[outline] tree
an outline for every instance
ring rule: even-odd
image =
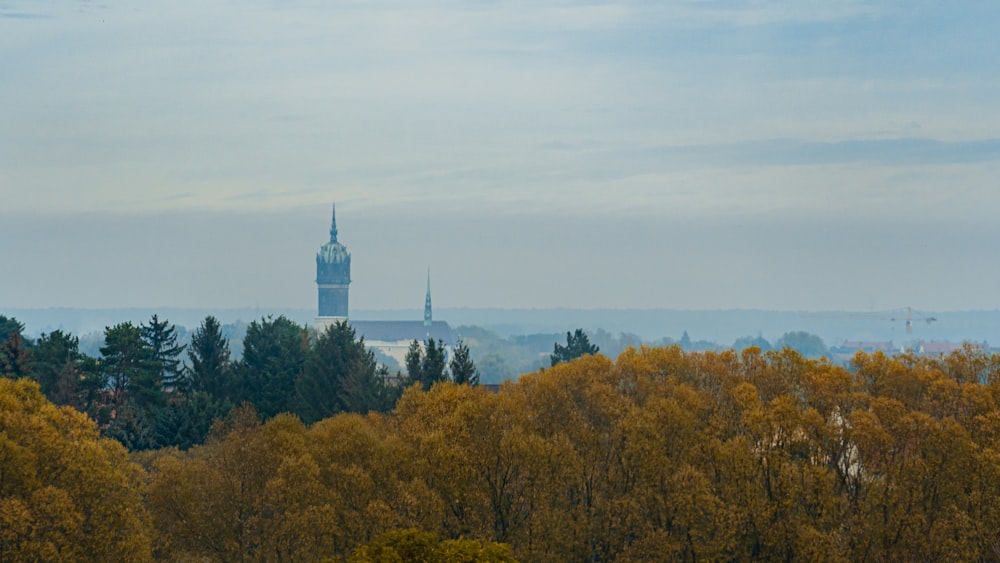
[[[229,341],[222,335],[220,322],[213,316],[207,316],[201,324],[192,335],[190,346],[188,350],[188,357],[191,363],[191,389],[196,392],[204,392],[216,399],[224,399],[230,391],[231,383],[231,371]]]
[[[443,341],[429,338],[422,344],[415,339],[410,345],[405,360],[407,368],[409,384],[420,383],[424,390],[428,390],[434,383],[447,380],[445,350]]]
[[[141,327],[142,337],[150,346],[152,353],[152,361],[159,367],[161,383],[164,389],[172,391],[177,390],[183,390],[184,385],[182,364],[179,357],[185,349],[187,345],[178,345],[176,327],[165,320],[160,323],[158,316],[154,314],[147,325]]]
[[[414,339],[410,344],[405,359],[405,363],[408,377],[410,382],[422,381],[422,368],[423,350],[421,344],[418,340]]]
[[[684,351],[689,351],[692,343],[688,333],[686,330],[684,330],[681,338],[678,343]]]
[[[818,358],[827,354],[827,348],[824,342],[819,336],[802,331],[795,331],[786,333],[774,343],[774,350],[781,350],[785,348],[790,348],[798,352],[808,358]]]
[[[126,322],[105,329],[105,346],[100,348],[102,356],[100,364],[103,376],[111,391],[110,405],[113,417],[106,431],[107,435],[118,440],[132,450],[138,450],[156,447],[156,423],[159,409],[163,408],[167,401],[163,391],[162,364],[156,361],[153,348],[142,336],[142,328]]]
[[[303,370],[309,348],[307,329],[283,316],[275,318],[269,316],[249,325],[243,343],[243,357],[237,366],[237,387],[232,395],[235,403],[246,401],[254,404],[261,416],[266,419],[283,412],[295,412],[297,405],[296,382]]]
[[[149,516],[142,502],[143,474],[140,467],[129,461],[127,452],[119,443],[101,437],[94,423],[83,414],[72,409],[57,407],[44,399],[36,382],[26,380],[10,381],[0,379],[0,544],[0,561],[151,561]]]
[[[567,344],[563,346],[557,343],[554,344],[554,351],[551,357],[551,365],[554,366],[561,362],[567,362],[579,357],[589,354],[595,354],[600,350],[597,346],[591,344],[585,332],[581,329],[576,329],[574,333],[567,332]]]
[[[24,330],[25,326],[15,318],[2,315],[0,315],[0,343],[5,341],[15,334],[22,334]]]
[[[105,345],[99,349],[102,355],[101,367],[112,392],[112,401],[117,409],[129,402],[134,402],[144,407],[162,404],[165,400],[162,393],[162,374],[161,367],[155,360],[154,351],[150,345],[142,336],[142,329],[128,322],[105,328]]]
[[[24,325],[15,319],[0,315],[0,376],[15,378],[27,376],[29,372],[29,354],[27,349],[31,341],[26,341],[23,336]]]
[[[379,410],[382,405],[384,378],[372,353],[365,348],[363,339],[355,339],[355,330],[345,322],[338,322],[326,328],[309,352],[304,369],[295,386],[302,405],[300,412],[305,422],[314,422],[344,411],[365,413],[371,410]]]
[[[732,348],[738,352],[750,347],[758,347],[762,352],[766,352],[772,349],[770,342],[766,339],[759,335],[755,337],[747,336],[737,338],[734,342]]]
[[[475,365],[470,356],[469,348],[465,345],[463,341],[459,341],[458,345],[454,348],[454,353],[449,365],[452,376],[452,380],[457,384],[468,384],[474,386],[479,385],[479,373]]]
[[[33,379],[39,382],[42,391],[49,399],[58,404],[73,404],[71,398],[75,390],[76,384],[79,377],[77,366],[82,357],[79,351],[79,339],[60,330],[47,334],[43,333],[36,342],[32,353],[31,370]]]
[[[360,547],[354,552],[349,561],[353,563],[378,563],[392,561],[408,561],[430,563],[470,562],[493,563],[512,563],[516,561],[512,556],[508,545],[461,538],[441,541],[435,533],[410,529],[388,532],[380,535],[367,544]]]
[[[429,389],[434,383],[447,380],[446,367],[446,352],[443,341],[439,340],[436,341],[432,338],[428,338],[424,345],[424,353],[421,364],[421,378],[425,389]]]

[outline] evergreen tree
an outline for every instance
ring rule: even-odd
[[[229,341],[222,335],[220,323],[215,317],[208,315],[192,335],[188,356],[191,363],[191,372],[190,381],[191,389],[196,392],[203,391],[213,398],[222,399],[230,392],[231,382],[229,381],[231,373]]]
[[[179,358],[185,349],[186,345],[178,345],[176,327],[165,320],[161,322],[155,313],[147,324],[141,327],[143,339],[149,344],[152,351],[152,361],[158,366],[163,389],[171,391],[183,391],[184,384],[183,377],[183,367]]]
[[[243,357],[237,365],[236,387],[233,394],[233,403],[251,402],[261,416],[266,419],[283,412],[294,412],[298,406],[296,398],[296,382],[303,370],[309,348],[307,330],[283,315],[276,318],[270,316],[249,324],[243,343]]]
[[[579,357],[590,354],[596,354],[599,350],[598,346],[591,344],[585,332],[581,329],[576,329],[574,333],[567,332],[567,344],[563,346],[557,343],[554,344],[554,351],[550,358],[552,367],[561,362],[567,362]]]
[[[414,339],[411,343],[405,357],[405,362],[408,378],[411,383],[423,380],[422,375],[423,350],[421,344],[418,340]]]
[[[365,413],[371,410],[380,410],[383,405],[385,371],[379,369],[373,353],[365,348],[363,339],[357,339],[354,329],[344,321],[327,327],[310,351],[304,370],[297,383],[297,390],[302,404],[301,417],[305,422],[314,422],[340,412],[354,412]]]
[[[163,391],[162,364],[157,361],[152,346],[143,338],[142,328],[126,322],[105,329],[105,346],[101,347],[102,359],[100,365],[106,381],[112,392],[111,404],[113,417],[106,431],[107,435],[118,440],[131,450],[156,447],[155,428],[158,411],[166,406],[167,402]]]
[[[23,335],[24,325],[15,319],[0,315],[0,376],[15,378],[26,377],[29,373],[29,354],[27,349],[30,345],[30,341],[24,340]]]
[[[422,382],[425,389],[429,389],[434,383],[447,380],[448,378],[446,371],[446,352],[443,341],[429,338],[425,343],[425,347],[421,365],[421,372]]]
[[[457,384],[468,384],[474,386],[479,385],[479,375],[478,370],[471,358],[469,348],[461,341],[459,341],[449,365],[453,381]]]
[[[142,329],[127,321],[105,329],[105,346],[100,348],[102,356],[101,366],[108,384],[113,394],[113,404],[119,408],[129,401],[133,401],[143,406],[159,405],[165,402],[162,392],[162,373],[159,365],[155,362],[153,350],[147,341],[142,338]]]
[[[447,380],[445,349],[442,341],[429,338],[422,344],[416,340],[411,343],[405,359],[408,375],[408,384],[420,383],[424,390],[428,390],[435,382]]]
[[[203,392],[195,392],[183,396],[178,400],[172,402],[165,408],[158,410],[154,431],[154,440],[157,447],[175,446],[183,451],[204,442],[215,420],[224,418],[232,408],[230,404],[216,399]]]
[[[691,340],[689,336],[687,331],[685,330],[682,335],[681,339],[679,340],[679,344],[683,350],[688,351],[691,349]]]
[[[32,352],[31,367],[32,377],[39,382],[43,394],[52,401],[58,404],[70,404],[72,393],[67,386],[72,386],[74,377],[80,377],[75,367],[81,358],[79,350],[79,339],[60,330],[47,334],[43,333],[35,344]],[[57,391],[60,396],[56,399]]]

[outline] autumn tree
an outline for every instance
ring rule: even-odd
[[[0,561],[151,561],[149,519],[141,497],[144,476],[140,467],[129,462],[127,453],[120,443],[101,437],[94,423],[83,414],[71,409],[55,407],[43,397],[37,383],[23,379],[19,381],[0,380]]]
[[[502,544],[463,539],[440,540],[436,534],[412,529],[389,532],[380,535],[367,544],[356,549],[349,560],[352,563],[379,563],[389,561],[416,561],[430,563],[448,563],[460,561],[491,563],[512,563],[516,561],[511,554],[509,546]]]

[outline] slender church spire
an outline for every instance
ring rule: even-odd
[[[330,242],[334,243],[338,242],[337,239],[338,232],[336,222],[336,206],[334,202],[333,209],[332,218],[330,232]]]
[[[429,327],[432,323],[432,303],[431,299],[430,278],[430,272],[428,267],[427,276],[427,286],[425,303],[424,318],[424,325]]]

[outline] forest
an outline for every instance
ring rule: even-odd
[[[171,371],[170,327],[155,318],[147,325],[109,327],[102,359],[74,356],[72,336],[54,333],[25,344],[16,321],[2,317],[0,356],[0,561],[64,560],[179,561],[477,561],[824,560],[829,561],[1000,560],[1000,358],[973,347],[945,356],[857,354],[848,367],[804,357],[791,349],[687,352],[678,346],[628,348],[613,359],[597,353],[568,354],[582,333],[568,334],[567,346],[554,349],[552,364],[491,391],[445,369],[429,342],[410,349],[415,378],[392,382],[344,325],[312,336],[286,319],[263,319],[249,329],[242,360],[209,365],[225,356],[226,340],[192,338],[189,370]],[[136,345],[138,364],[123,360]],[[195,336],[211,335],[208,318]]]

